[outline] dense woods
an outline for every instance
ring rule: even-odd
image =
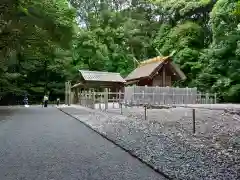
[[[204,92],[217,92],[220,100],[226,102],[240,102],[240,1],[231,0],[101,0],[50,0],[2,0],[0,7],[0,100],[1,104],[14,103],[28,92],[30,101],[39,101],[45,93],[49,93],[51,98],[64,97],[64,81],[69,80],[76,80],[78,69],[83,69],[119,72],[125,77],[136,65],[139,61],[159,55],[172,55],[175,62],[177,63],[189,78],[179,86],[195,87]]]

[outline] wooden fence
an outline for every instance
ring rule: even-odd
[[[106,92],[108,91],[102,92],[91,92],[86,91],[79,94],[79,104],[90,108],[97,109],[108,109],[109,103],[111,103],[111,106],[114,108],[118,108],[120,107],[120,103],[124,103],[123,102],[124,93],[120,92]]]
[[[137,86],[133,86],[131,87],[125,87],[124,97],[124,101],[134,102],[136,104],[195,104],[197,100],[197,88],[184,88],[164,87],[157,87]]]
[[[171,105],[202,104],[212,104],[216,103],[216,94],[198,93],[196,88],[181,88],[159,87],[140,87],[137,86],[133,87],[126,87],[124,92],[108,92],[107,90],[104,92],[94,92],[86,91],[78,94],[79,104],[85,106],[92,108],[99,109],[109,109],[109,103],[111,104],[111,108],[116,108],[120,107],[120,104],[124,104],[132,106],[139,106],[148,104],[153,106],[164,105]]]

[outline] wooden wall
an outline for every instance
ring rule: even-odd
[[[166,65],[165,67],[160,70],[162,71],[159,71],[157,75],[153,77],[152,84],[152,86],[158,86],[163,87],[170,86],[168,87],[172,86],[173,82],[172,84],[172,78],[173,80],[172,75],[173,75],[172,73]]]
[[[172,83],[178,79],[178,78],[175,73],[170,67],[169,64],[165,64],[164,67],[162,67],[160,71],[156,73],[156,74],[152,79],[150,78],[144,78],[140,80],[138,81],[140,82],[134,83],[138,86],[154,86],[165,87],[169,86],[170,87],[174,84]]]

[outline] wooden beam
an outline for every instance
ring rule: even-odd
[[[165,66],[163,66],[162,77],[163,79],[162,84],[163,82],[163,87],[167,86],[166,85],[166,77]]]

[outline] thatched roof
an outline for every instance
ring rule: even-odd
[[[132,81],[140,79],[149,77],[151,78],[159,71],[160,71],[164,64],[169,64],[178,77],[183,80],[187,78],[186,77],[184,74],[176,64],[172,62],[170,57],[169,56],[165,57],[161,57],[160,56],[141,62],[138,67],[129,74],[125,79],[127,81]]]

